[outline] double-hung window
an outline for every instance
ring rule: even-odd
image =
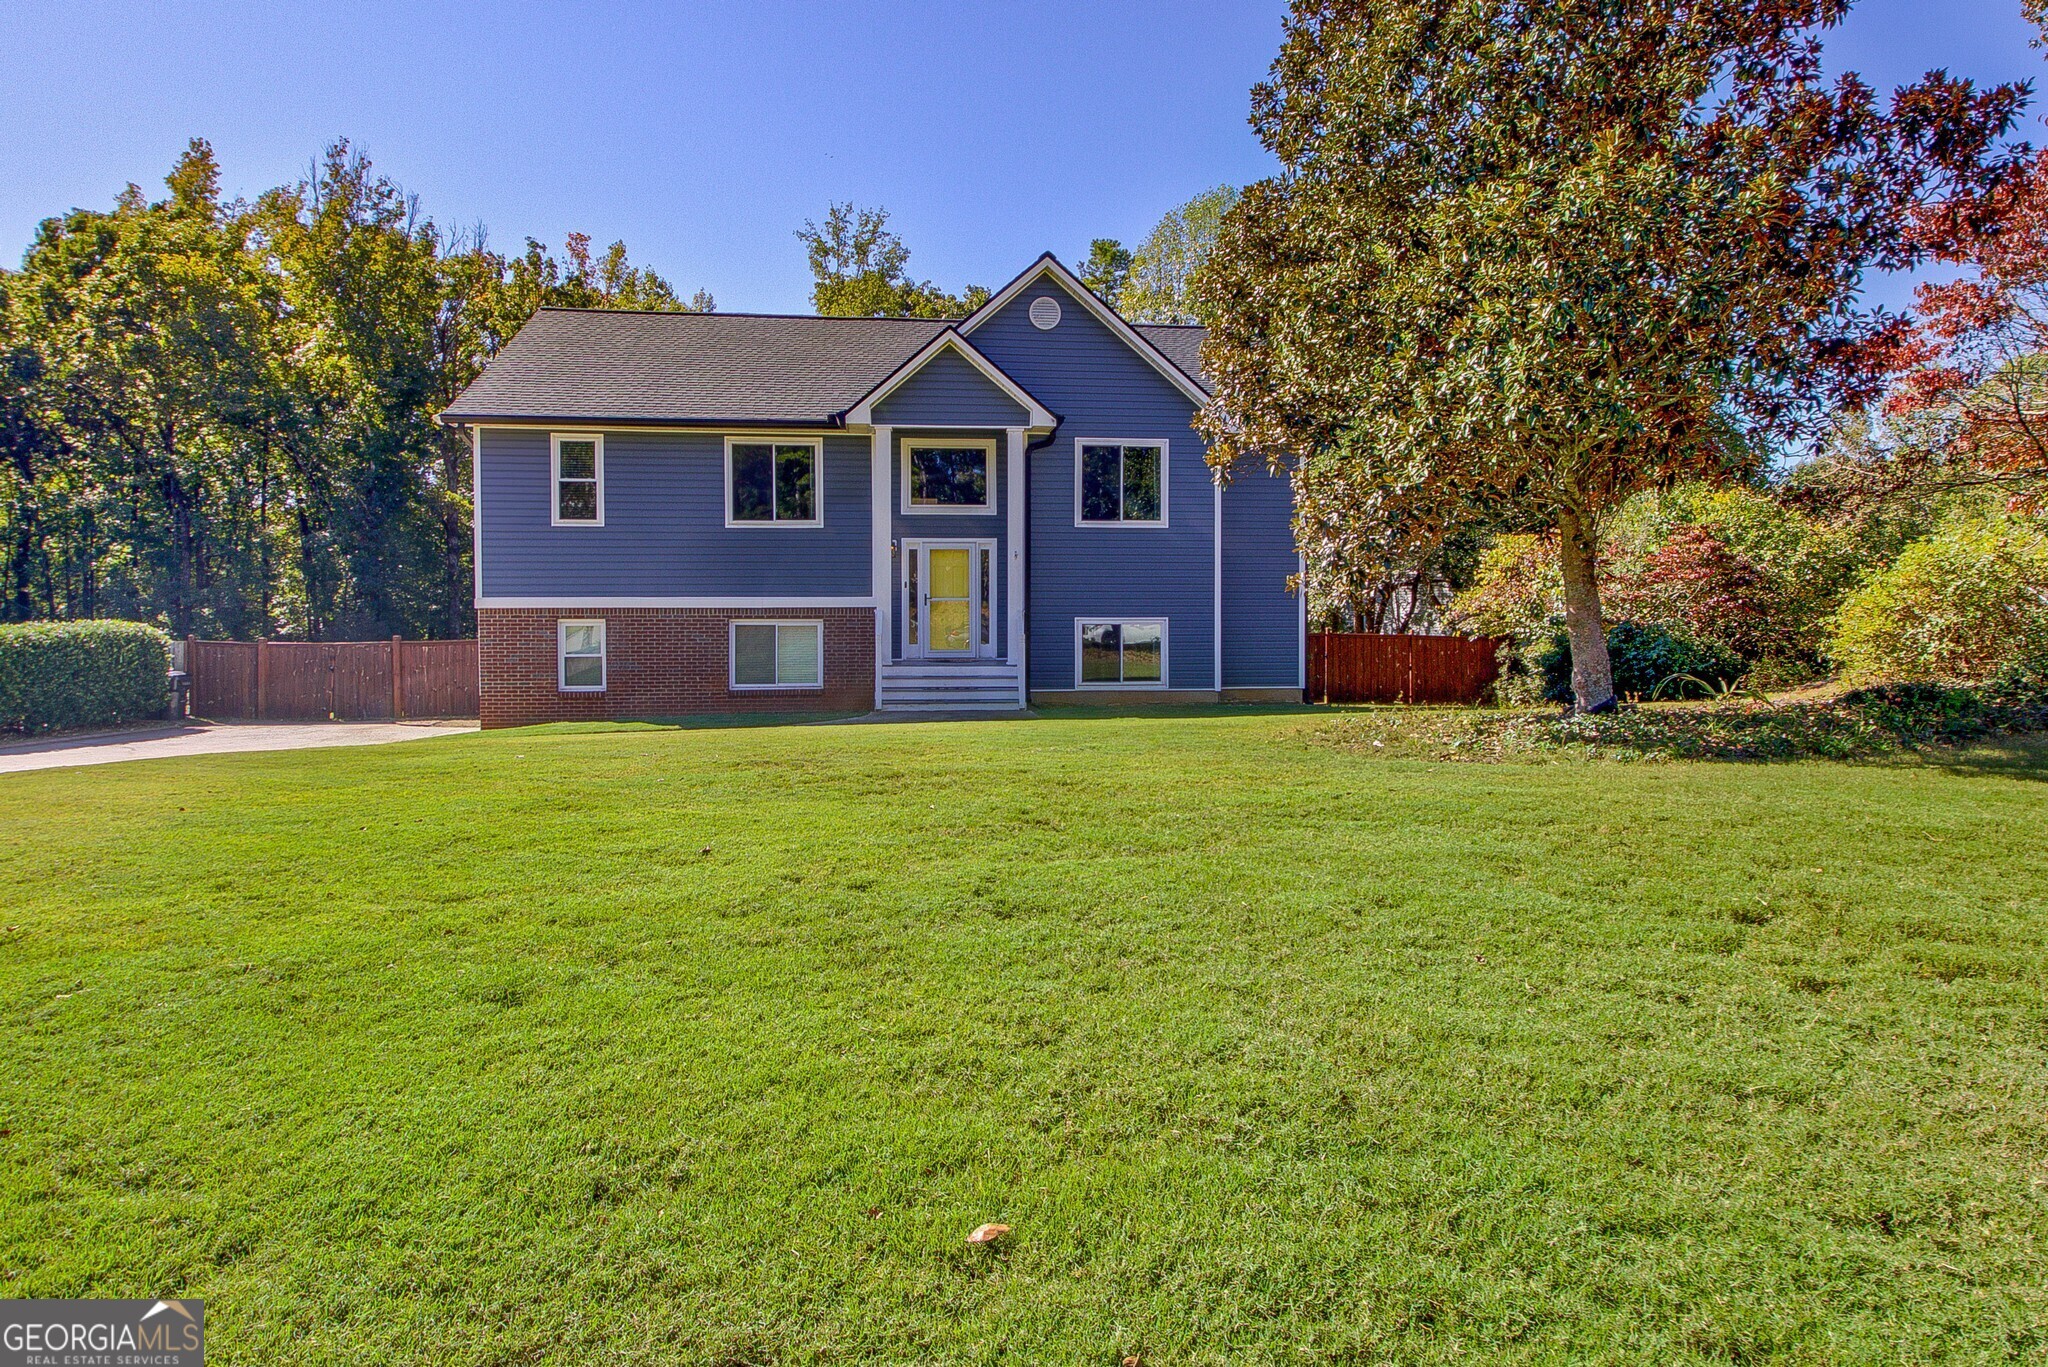
[[[592,692],[605,690],[606,682],[606,623],[602,620],[559,620],[558,625],[558,688],[565,692]]]
[[[1134,442],[1083,439],[1077,440],[1076,492],[1076,525],[1130,525],[1164,527],[1167,522],[1166,488],[1167,446],[1165,442]]]
[[[1077,687],[1163,687],[1165,682],[1166,622],[1161,619],[1077,620]]]
[[[730,651],[730,682],[733,689],[814,688],[822,687],[822,623],[817,621],[736,621],[731,624]]]
[[[904,513],[991,513],[995,444],[992,440],[908,441],[903,442]]]
[[[820,494],[821,443],[815,439],[776,439],[732,437],[726,442],[727,526],[815,527],[822,525]]]
[[[551,435],[551,462],[552,490],[551,523],[558,526],[601,526],[603,522],[603,437],[599,434],[555,433]]]

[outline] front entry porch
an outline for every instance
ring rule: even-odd
[[[903,628],[899,659],[884,663],[878,671],[877,702],[879,709],[912,711],[1017,710],[1025,705],[1022,667],[1001,657],[997,612],[1000,565],[997,540],[989,538],[907,537],[900,541],[897,612]]]
[[[1024,636],[1024,451],[1037,426],[989,428],[935,419],[902,431],[887,422],[872,425],[870,506],[887,513],[876,518],[872,546],[876,607],[875,706],[887,711],[1020,711],[1026,707],[1026,644]],[[1055,423],[1034,409],[1046,431]]]

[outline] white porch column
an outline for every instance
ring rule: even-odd
[[[876,604],[875,687],[877,710],[881,705],[881,681],[884,668],[890,663],[893,639],[892,612],[895,595],[892,580],[891,552],[893,516],[892,479],[893,439],[891,426],[878,425],[871,428],[871,503],[872,537],[871,592]]]
[[[1025,528],[1025,460],[1026,428],[1014,427],[1007,430],[1007,538],[1008,546],[1006,591],[1007,609],[1006,639],[1008,660],[1019,667],[1018,701],[1020,708],[1028,703],[1027,658],[1024,622],[1025,569],[1024,558]]]

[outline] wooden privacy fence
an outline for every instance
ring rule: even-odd
[[[184,664],[190,679],[190,712],[197,717],[225,720],[389,720],[478,716],[479,692],[477,643],[473,640],[341,642],[328,643],[207,641],[187,638]]]
[[[1499,638],[1347,633],[1314,633],[1309,636],[1308,695],[1311,701],[1340,702],[1478,703],[1499,673]]]

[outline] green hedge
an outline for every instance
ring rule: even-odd
[[[31,733],[114,724],[164,715],[169,703],[170,638],[161,630],[144,624],[119,620],[0,625],[0,730]]]

